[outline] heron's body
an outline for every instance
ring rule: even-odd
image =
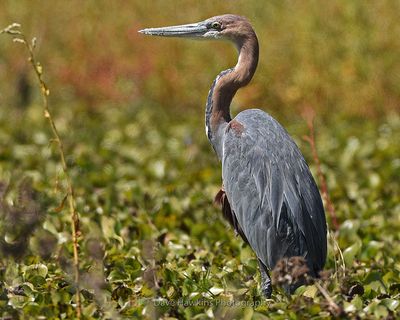
[[[303,255],[312,276],[317,276],[324,265],[326,257],[326,224],[323,206],[319,192],[305,160],[296,144],[282,126],[268,114],[258,109],[249,109],[240,113],[232,120],[230,114],[230,104],[238,89],[249,83],[256,69],[258,61],[258,41],[253,29],[245,18],[232,15],[224,15],[209,19],[197,24],[142,30],[144,34],[185,37],[224,38],[234,42],[239,52],[238,63],[234,68],[221,72],[212,84],[207,101],[205,118],[207,136],[222,164],[222,173],[223,187],[216,197],[222,204],[224,216],[234,228],[252,248],[258,257],[262,279],[262,290],[266,296],[271,296],[271,286],[268,271],[272,269],[280,259]],[[296,284],[287,290],[292,291]]]
[[[265,112],[257,109],[249,109],[240,113],[227,126],[223,141],[222,175],[226,194],[232,210],[245,237],[262,263],[271,270],[282,257],[305,256],[310,272],[315,276],[323,267],[326,256],[326,244],[324,236],[319,230],[325,230],[325,223],[323,207],[318,190],[307,165],[297,146],[280,124]]]

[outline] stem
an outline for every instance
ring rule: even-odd
[[[324,287],[323,287],[317,282],[315,282],[315,284],[318,289],[327,301],[331,309],[334,313],[336,315],[340,315],[341,313],[341,309],[334,301],[330,296],[328,292],[326,291]]]
[[[79,245],[78,241],[80,233],[79,226],[79,215],[76,209],[74,194],[74,190],[65,157],[64,146],[52,117],[49,107],[48,97],[50,93],[48,88],[42,76],[42,66],[35,60],[34,51],[36,40],[34,37],[30,45],[25,36],[20,30],[20,25],[16,24],[13,24],[8,27],[0,31],[0,33],[6,33],[11,35],[14,37],[14,41],[23,43],[29,54],[29,61],[34,69],[41,93],[44,109],[44,116],[48,119],[53,136],[52,141],[57,143],[60,159],[60,160],[67,184],[67,194],[69,207],[73,250],[74,279],[76,288],[76,315],[77,319],[81,319],[82,310],[80,294],[80,281],[79,258]]]
[[[306,120],[309,131],[309,135],[302,138],[309,143],[312,152],[313,158],[317,168],[317,173],[322,195],[326,203],[327,209],[331,218],[334,231],[339,229],[339,225],[336,214],[334,206],[330,198],[326,181],[323,173],[321,167],[321,163],[317,151],[315,140],[315,133],[313,121],[314,119],[314,111],[310,108],[306,108],[303,112],[303,116]]]

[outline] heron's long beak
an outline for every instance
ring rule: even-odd
[[[140,30],[139,32],[146,35],[160,36],[169,37],[175,37],[196,38],[203,37],[209,30],[204,22],[200,22],[198,23],[188,24],[176,26],[163,27],[157,28],[151,28]]]

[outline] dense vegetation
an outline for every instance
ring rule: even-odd
[[[281,1],[266,3],[246,0],[215,3],[153,1],[116,1],[107,3],[71,1],[47,7],[40,1],[5,1],[0,4],[0,29],[18,21],[29,37],[38,37],[36,57],[43,65],[44,76],[50,88],[50,109],[64,144],[68,169],[75,191],[76,206],[80,216],[79,234],[80,282],[83,318],[176,318],[273,319],[330,318],[395,319],[400,316],[400,117],[399,2],[389,0],[374,2],[334,0],[324,4],[316,1]],[[316,146],[340,227],[335,233],[330,218],[329,255],[323,280],[300,289],[290,298],[276,287],[271,301],[262,297],[258,286],[260,279],[254,254],[229,228],[212,201],[221,184],[220,166],[204,134],[203,106],[212,77],[235,62],[234,50],[225,44],[142,38],[135,32],[139,28],[197,21],[226,11],[249,16],[257,29],[261,44],[261,62],[256,77],[234,102],[233,111],[237,112],[243,107],[256,105],[268,111],[284,125],[300,146],[316,177],[316,167],[309,144],[302,137],[310,133],[300,111],[312,107],[316,112]],[[76,318],[73,253],[65,176],[40,97],[40,93],[24,47],[3,33],[0,39],[0,312],[3,319],[56,318]]]

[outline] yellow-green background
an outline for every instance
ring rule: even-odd
[[[220,166],[204,134],[204,107],[209,86],[216,75],[236,63],[236,50],[228,43],[144,37],[136,32],[141,28],[197,22],[214,15],[233,13],[246,16],[256,29],[260,43],[260,61],[258,71],[249,86],[239,92],[232,105],[233,114],[247,107],[259,107],[269,112],[283,124],[295,139],[315,174],[316,170],[309,145],[301,138],[309,132],[301,111],[311,107],[316,111],[316,142],[322,168],[341,227],[336,235],[346,266],[345,272],[336,266],[341,261],[331,240],[326,268],[333,273],[324,284],[328,293],[348,317],[375,318],[398,315],[400,279],[399,203],[400,155],[400,1],[375,1],[258,1],[0,1],[0,29],[18,21],[28,38],[37,37],[36,57],[43,65],[44,77],[50,89],[50,107],[64,142],[81,220],[81,260],[84,314],[86,318],[214,318],[296,319],[333,317],[325,298],[313,287],[290,298],[276,289],[272,301],[265,302],[259,293],[256,258],[226,225],[212,200],[220,185]],[[0,37],[0,182],[11,190],[1,203],[18,204],[18,182],[28,176],[39,196],[35,201],[41,206],[42,220],[29,237],[29,245],[23,257],[16,260],[4,252],[0,253],[0,312],[5,316],[26,319],[42,316],[72,318],[74,314],[69,217],[67,210],[56,210],[65,195],[64,182],[56,149],[48,145],[51,134],[42,110],[40,95],[23,46],[2,33]],[[199,306],[156,305],[154,301],[197,301],[202,297],[208,301],[226,300],[263,302],[261,307],[227,307],[222,304]],[[22,237],[20,225],[4,214],[0,223],[1,240]],[[349,294],[354,285],[362,286],[365,293]],[[24,296],[10,289],[20,287]]]

